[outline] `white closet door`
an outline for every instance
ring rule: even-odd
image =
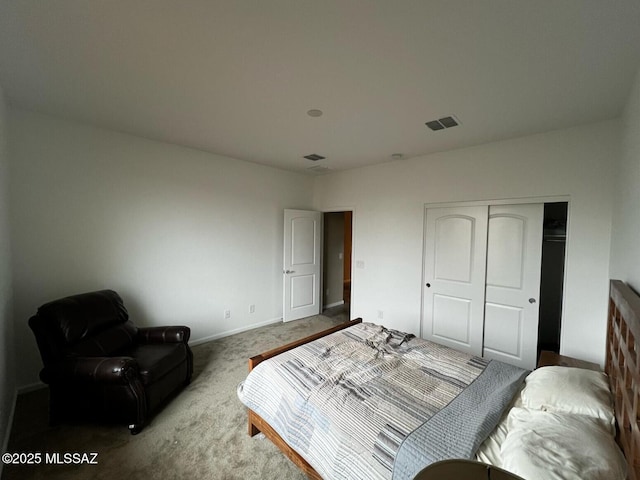
[[[489,216],[484,325],[484,336],[483,357],[499,360],[532,370],[536,365],[538,337],[538,319],[544,204],[523,204],[511,205],[489,206]]]
[[[422,337],[446,345],[461,351],[477,355],[482,354],[485,277],[487,238],[488,206],[472,206],[471,207],[431,208],[426,209],[425,230],[425,271],[423,326]]]

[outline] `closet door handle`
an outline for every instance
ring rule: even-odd
[[[532,304],[536,303],[536,299],[534,298],[529,298],[529,303]]]

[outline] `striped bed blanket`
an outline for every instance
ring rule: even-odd
[[[527,371],[470,355],[400,332],[369,323],[361,323],[319,339],[260,363],[238,387],[238,396],[245,405],[259,415],[325,479],[409,479],[427,464],[452,455],[472,455],[496,424]]]

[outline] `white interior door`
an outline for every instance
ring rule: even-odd
[[[284,263],[283,267],[284,291],[283,320],[288,321],[315,315],[320,313],[321,250],[321,212],[286,209],[284,213]]]
[[[482,355],[483,327],[483,319],[485,303],[485,277],[487,241],[488,206],[477,206],[442,208],[427,208],[425,223],[425,273],[423,327],[422,337],[474,355]]]
[[[511,205],[489,206],[489,217],[484,326],[484,340],[483,357],[499,360],[528,369],[535,368],[537,356],[538,332],[538,320],[544,208],[543,204]]]

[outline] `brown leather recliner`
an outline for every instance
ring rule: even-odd
[[[50,386],[50,420],[52,424],[68,420],[92,420],[127,424],[132,434],[138,433],[148,421],[150,415],[171,396],[190,382],[193,369],[193,356],[188,344],[190,329],[185,326],[138,328],[130,321],[121,297],[113,290],[103,290],[63,298],[43,305],[29,321],[29,325],[34,332],[44,365],[40,375],[41,380]]]

